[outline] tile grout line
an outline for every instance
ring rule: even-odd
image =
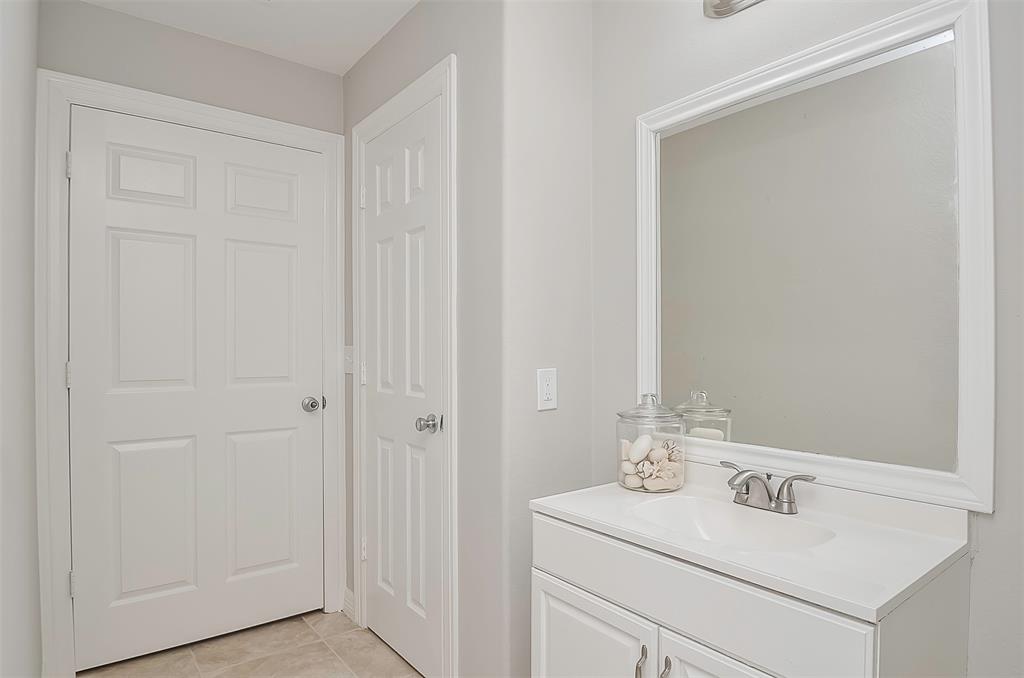
[[[203,673],[198,665],[198,661],[193,650],[194,643],[188,646],[189,653],[191,657],[193,666],[194,666],[197,675],[201,678],[203,678]]]
[[[347,663],[329,643],[328,644],[324,638],[322,640],[328,649],[341,663],[343,667],[349,671],[352,676],[357,676],[356,672]],[[345,634],[337,634],[340,636]]]
[[[238,633],[242,633],[261,626],[268,626],[286,621],[296,617],[293,616],[253,627],[251,627],[220,636],[200,641],[189,646],[192,655],[201,678],[206,678],[227,669],[236,667],[251,661],[268,658],[289,650],[311,644],[316,641],[312,640],[306,643],[300,643],[284,649],[264,654],[249,657],[241,661],[226,665],[217,667],[208,672],[204,672],[198,664],[198,660],[193,649],[194,645],[218,638]],[[319,641],[323,640],[320,636],[305,619],[303,614],[296,615],[314,634]]]

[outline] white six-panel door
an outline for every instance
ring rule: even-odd
[[[442,577],[443,429],[418,431],[414,421],[432,414],[441,419],[441,366],[440,175],[441,99],[435,99],[367,143],[362,157],[365,195],[362,224],[363,354],[366,370],[364,425],[362,436],[366,549],[366,624],[425,675],[440,675],[442,655]]]
[[[74,106],[71,132],[73,167],[70,195],[70,409],[75,640],[77,668],[102,664],[321,607],[323,599],[322,429],[319,410],[305,413],[300,404],[304,396],[322,397],[322,251],[325,222],[323,157],[319,154],[164,122]]]

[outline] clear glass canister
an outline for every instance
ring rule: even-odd
[[[729,441],[731,437],[731,426],[732,422],[731,409],[721,407],[710,403],[706,392],[701,390],[691,391],[690,400],[676,407],[675,410],[682,418],[685,435],[708,439]]]
[[[639,406],[618,414],[617,431],[619,442],[619,461],[618,481],[622,486],[632,490],[650,492],[667,492],[679,489],[683,483],[684,459],[681,416],[677,413],[661,405],[656,394],[642,394]]]

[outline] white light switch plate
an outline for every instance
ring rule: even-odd
[[[557,368],[543,368],[537,370],[537,411],[553,410],[557,408]]]

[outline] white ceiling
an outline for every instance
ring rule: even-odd
[[[417,0],[85,0],[89,3],[268,54],[297,63],[342,75],[415,5]]]

